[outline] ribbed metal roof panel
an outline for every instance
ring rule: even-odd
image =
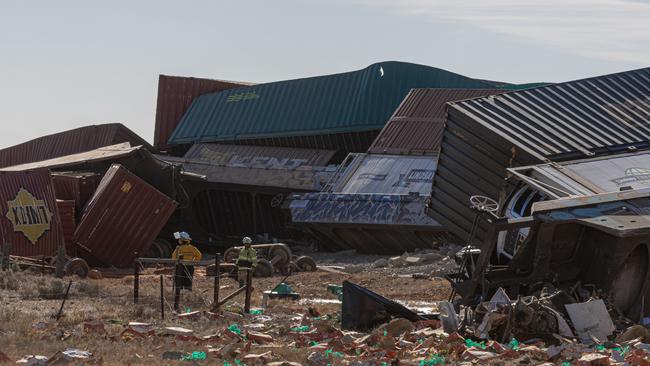
[[[169,147],[167,141],[186,111],[197,97],[204,94],[216,92],[253,84],[236,81],[229,81],[177,76],[159,75],[158,90],[155,124],[154,139],[154,146],[159,149],[163,150]]]
[[[450,107],[467,116],[520,148],[538,159],[563,160],[599,154],[615,149],[629,146],[646,147],[650,142],[650,68],[624,72],[579,80],[454,103]]]
[[[190,107],[169,140],[169,144],[241,140],[257,138],[325,134],[381,129],[410,89],[426,87],[463,88],[494,88],[490,84],[447,71],[427,66],[392,61],[374,64],[362,70],[338,74],[255,85],[200,96]]]
[[[368,153],[385,154],[405,154],[409,155],[434,154],[440,149],[444,129],[447,103],[472,98],[501,93],[502,91],[495,89],[429,89],[413,89],[407,95],[369,149]]]
[[[128,128],[118,122],[109,124],[92,125],[74,129],[41,137],[10,147],[0,150],[0,167],[5,167],[51,159],[54,158],[88,151],[102,147],[125,142],[129,142],[133,146],[141,145],[153,151],[153,147]]]

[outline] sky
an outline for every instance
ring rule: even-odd
[[[44,135],[86,125],[114,122],[123,123],[150,142],[153,138],[158,74],[202,77],[259,83],[357,70],[379,61],[395,60],[430,65],[473,77],[517,83],[546,81],[559,82],[650,66],[650,0],[349,0],[169,1],[163,0],[113,1],[7,1],[0,2],[0,122],[4,128],[0,136],[0,149]]]

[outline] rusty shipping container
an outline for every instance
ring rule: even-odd
[[[63,200],[57,199],[56,203],[60,219],[64,239],[69,255],[73,249],[73,238],[76,227],[75,210],[75,201],[71,200]]]
[[[76,212],[80,214],[87,201],[91,198],[97,187],[101,179],[101,175],[96,173],[74,172],[52,172],[52,180],[54,185],[54,189],[57,200],[73,201]]]
[[[449,102],[502,93],[504,90],[488,89],[446,89],[421,88],[423,89],[412,89],[396,110],[393,115],[369,148],[368,152],[375,154],[426,155],[436,154],[440,150],[446,117],[446,104]]]
[[[178,76],[159,75],[157,104],[155,121],[154,144],[158,149],[164,150],[168,148],[167,141],[186,111],[189,107],[195,98],[203,94],[221,91],[242,86],[253,85],[249,83]]]
[[[177,203],[119,164],[113,164],[102,179],[95,193],[86,206],[81,219],[75,231],[74,240],[80,255],[93,264],[120,267],[127,267],[132,265],[134,257],[134,252],[143,253],[147,252],[152,243],[175,210]]]
[[[111,124],[91,125],[41,137],[16,145],[0,150],[0,167],[5,167],[50,159],[57,157],[78,153],[124,142],[128,142],[133,146],[144,146],[152,151],[154,148],[132,131],[120,123]]]
[[[0,172],[0,226],[2,237],[2,244],[11,243],[11,254],[22,256],[52,256],[56,254],[59,245],[63,245],[64,239],[50,174],[46,170],[24,172]]]

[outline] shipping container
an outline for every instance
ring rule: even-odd
[[[104,176],[95,193],[84,209],[81,220],[75,231],[74,240],[80,255],[92,263],[108,266],[123,267],[132,266],[135,253],[145,254],[176,208],[177,203],[119,164],[113,164]]]
[[[74,201],[75,212],[80,215],[86,203],[94,193],[101,179],[101,174],[90,172],[52,172],[52,179],[57,200]]]
[[[214,80],[201,78],[159,75],[157,104],[155,121],[154,142],[154,146],[161,150],[165,150],[169,147],[167,142],[171,134],[177,126],[186,111],[194,100],[199,96],[208,93],[216,92],[253,84],[236,81]]]
[[[69,171],[78,171],[95,173],[103,175],[114,163],[119,163],[169,197],[176,200],[183,199],[182,194],[178,199],[180,167],[169,163],[157,158],[148,150],[141,146],[131,147],[129,142],[115,145],[104,147],[90,151],[33,163],[29,163],[0,169],[0,171],[24,171],[47,168],[55,173]]]
[[[194,101],[171,136],[169,144],[184,144],[200,142],[234,141],[267,138],[309,136],[361,132],[381,129],[411,88],[426,87],[457,88],[494,88],[492,84],[433,67],[400,62],[380,62],[358,71],[322,76],[261,84],[233,89],[201,96]]]
[[[495,89],[412,89],[399,106],[368,150],[369,153],[380,154],[427,155],[437,154],[441,145],[446,115],[446,104],[449,102],[502,93],[503,91]]]
[[[153,151],[153,147],[125,126],[119,123],[111,123],[113,124],[92,125],[74,129],[37,138],[24,143],[0,150],[0,168],[50,159],[62,156],[74,154],[120,143],[127,142],[134,146],[142,146]]]
[[[75,205],[75,201],[71,200],[63,200],[57,199],[56,203],[58,210],[67,251],[69,254],[74,252],[74,246],[73,241],[74,233],[76,228]]]
[[[0,172],[0,226],[3,244],[9,243],[11,247],[11,254],[21,256],[54,256],[60,246],[64,246],[64,238],[54,192],[50,175],[46,169],[37,171],[19,172]]]
[[[191,208],[182,214],[188,218],[184,222],[200,225],[200,230],[193,231],[208,233],[208,239],[221,238],[225,236],[244,236],[267,235],[283,240],[292,237],[287,228],[288,219],[280,207],[284,197],[293,192],[311,192],[320,190],[335,170],[336,166],[321,166],[329,163],[334,153],[330,150],[302,149],[276,147],[206,144],[195,144],[183,158],[161,156],[160,158],[169,162],[182,164],[186,177],[183,187],[191,198]],[[187,172],[202,178],[191,182]]]
[[[650,68],[641,69],[486,97],[451,103],[448,107],[447,121],[437,171],[433,181],[429,214],[462,240],[466,240],[471,230],[475,212],[470,209],[469,198],[473,195],[487,196],[498,201],[503,207],[509,191],[513,188],[507,182],[507,168],[538,164],[550,161],[557,162],[623,153],[650,148]],[[476,240],[483,240],[487,227],[483,225],[477,229]]]

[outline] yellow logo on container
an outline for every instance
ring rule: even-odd
[[[121,190],[123,193],[127,193],[131,190],[132,186],[132,185],[129,181],[125,181],[122,186],[121,189]]]
[[[44,200],[39,200],[26,190],[21,188],[14,199],[7,202],[8,208],[6,216],[12,223],[16,232],[22,232],[25,236],[32,244],[36,244],[37,240],[48,230],[50,229],[50,225],[53,214],[47,205]]]

